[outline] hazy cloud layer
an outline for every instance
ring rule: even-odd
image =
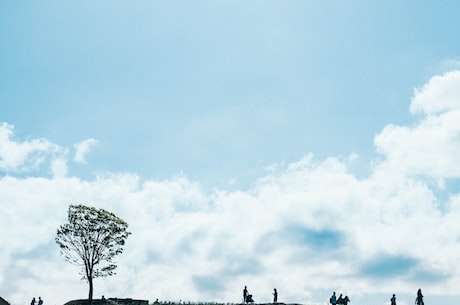
[[[98,143],[98,141],[92,138],[75,144],[74,146],[76,150],[74,158],[74,161],[78,163],[86,163],[86,154],[88,154],[89,153],[92,146]]]
[[[422,112],[423,116],[411,126],[388,125],[374,139],[379,158],[372,161],[370,175],[358,178],[350,169],[351,163],[365,162],[354,154],[348,158],[331,158],[318,160],[310,154],[285,166],[274,166],[248,190],[204,192],[199,182],[180,176],[161,181],[143,181],[137,174],[121,173],[107,173],[90,180],[83,180],[67,172],[67,149],[43,139],[15,140],[13,126],[6,123],[0,125],[0,210],[1,239],[0,258],[0,294],[16,304],[27,304],[32,296],[40,295],[51,304],[61,304],[70,299],[86,297],[87,285],[81,281],[77,269],[62,260],[54,240],[56,228],[66,220],[67,206],[75,202],[108,209],[126,220],[132,232],[124,252],[119,258],[118,274],[114,277],[95,280],[95,297],[108,296],[174,300],[240,301],[242,287],[247,284],[258,302],[269,302],[274,286],[280,291],[280,300],[288,302],[324,302],[329,297],[323,293],[335,290],[354,296],[391,293],[412,294],[423,285],[426,294],[457,294],[460,268],[457,262],[460,255],[460,196],[459,192],[460,160],[460,72],[454,71],[431,79],[425,86],[415,91],[411,111]],[[75,162],[82,162],[96,140],[92,139],[76,144]],[[17,177],[17,173],[31,172],[44,166],[54,175],[41,177]]]

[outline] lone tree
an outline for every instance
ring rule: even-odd
[[[101,277],[113,275],[117,266],[113,261],[114,257],[123,252],[123,247],[127,238],[131,233],[127,231],[128,224],[114,214],[103,209],[99,209],[82,205],[70,205],[68,211],[68,223],[61,225],[57,230],[56,242],[60,247],[61,253],[69,263],[82,267],[81,268],[82,279],[87,280],[89,287],[89,293],[88,300],[91,305],[93,296],[93,279],[97,277]]]

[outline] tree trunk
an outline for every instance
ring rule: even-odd
[[[89,290],[89,297],[88,295],[89,304],[92,304],[93,296],[93,279],[91,275],[89,278],[88,276]]]

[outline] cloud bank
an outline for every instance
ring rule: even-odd
[[[14,138],[14,127],[6,123],[0,125],[0,208],[1,243],[0,254],[0,294],[14,304],[24,304],[40,294],[49,304],[62,304],[71,299],[84,298],[87,294],[86,282],[80,281],[78,270],[63,260],[54,241],[56,228],[65,221],[68,204],[81,203],[110,210],[128,222],[131,233],[125,251],[118,259],[119,266],[117,276],[95,280],[95,297],[130,297],[146,299],[239,302],[243,286],[247,285],[257,302],[270,302],[273,288],[278,288],[280,302],[325,303],[332,291],[348,294],[352,300],[367,295],[414,294],[419,287],[424,287],[425,295],[457,295],[460,267],[457,262],[460,255],[460,136],[460,71],[453,71],[433,78],[423,87],[415,91],[410,110],[423,115],[411,126],[387,125],[374,139],[375,148],[379,155],[372,163],[369,175],[359,178],[351,171],[352,163],[363,162],[355,153],[348,158],[329,158],[319,161],[311,154],[285,166],[274,166],[248,190],[218,190],[205,192],[199,182],[181,176],[159,181],[152,180],[144,181],[134,173],[104,173],[91,180],[71,176],[68,170],[69,150],[45,139],[19,140]],[[90,139],[77,144],[74,162],[83,162],[96,140]],[[41,170],[51,174],[23,176]],[[411,304],[412,300],[401,300],[398,304]]]

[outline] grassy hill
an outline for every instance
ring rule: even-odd
[[[206,302],[174,301],[158,301],[150,302],[150,304],[148,300],[140,300],[128,298],[123,299],[115,298],[110,298],[106,299],[94,299],[92,305],[246,305],[241,303],[229,303],[217,302]],[[82,299],[80,300],[73,300],[66,303],[63,305],[89,305],[88,299]],[[280,303],[280,302],[276,305],[303,305],[305,304],[293,303]],[[275,305],[272,303],[250,303],[256,305]]]

